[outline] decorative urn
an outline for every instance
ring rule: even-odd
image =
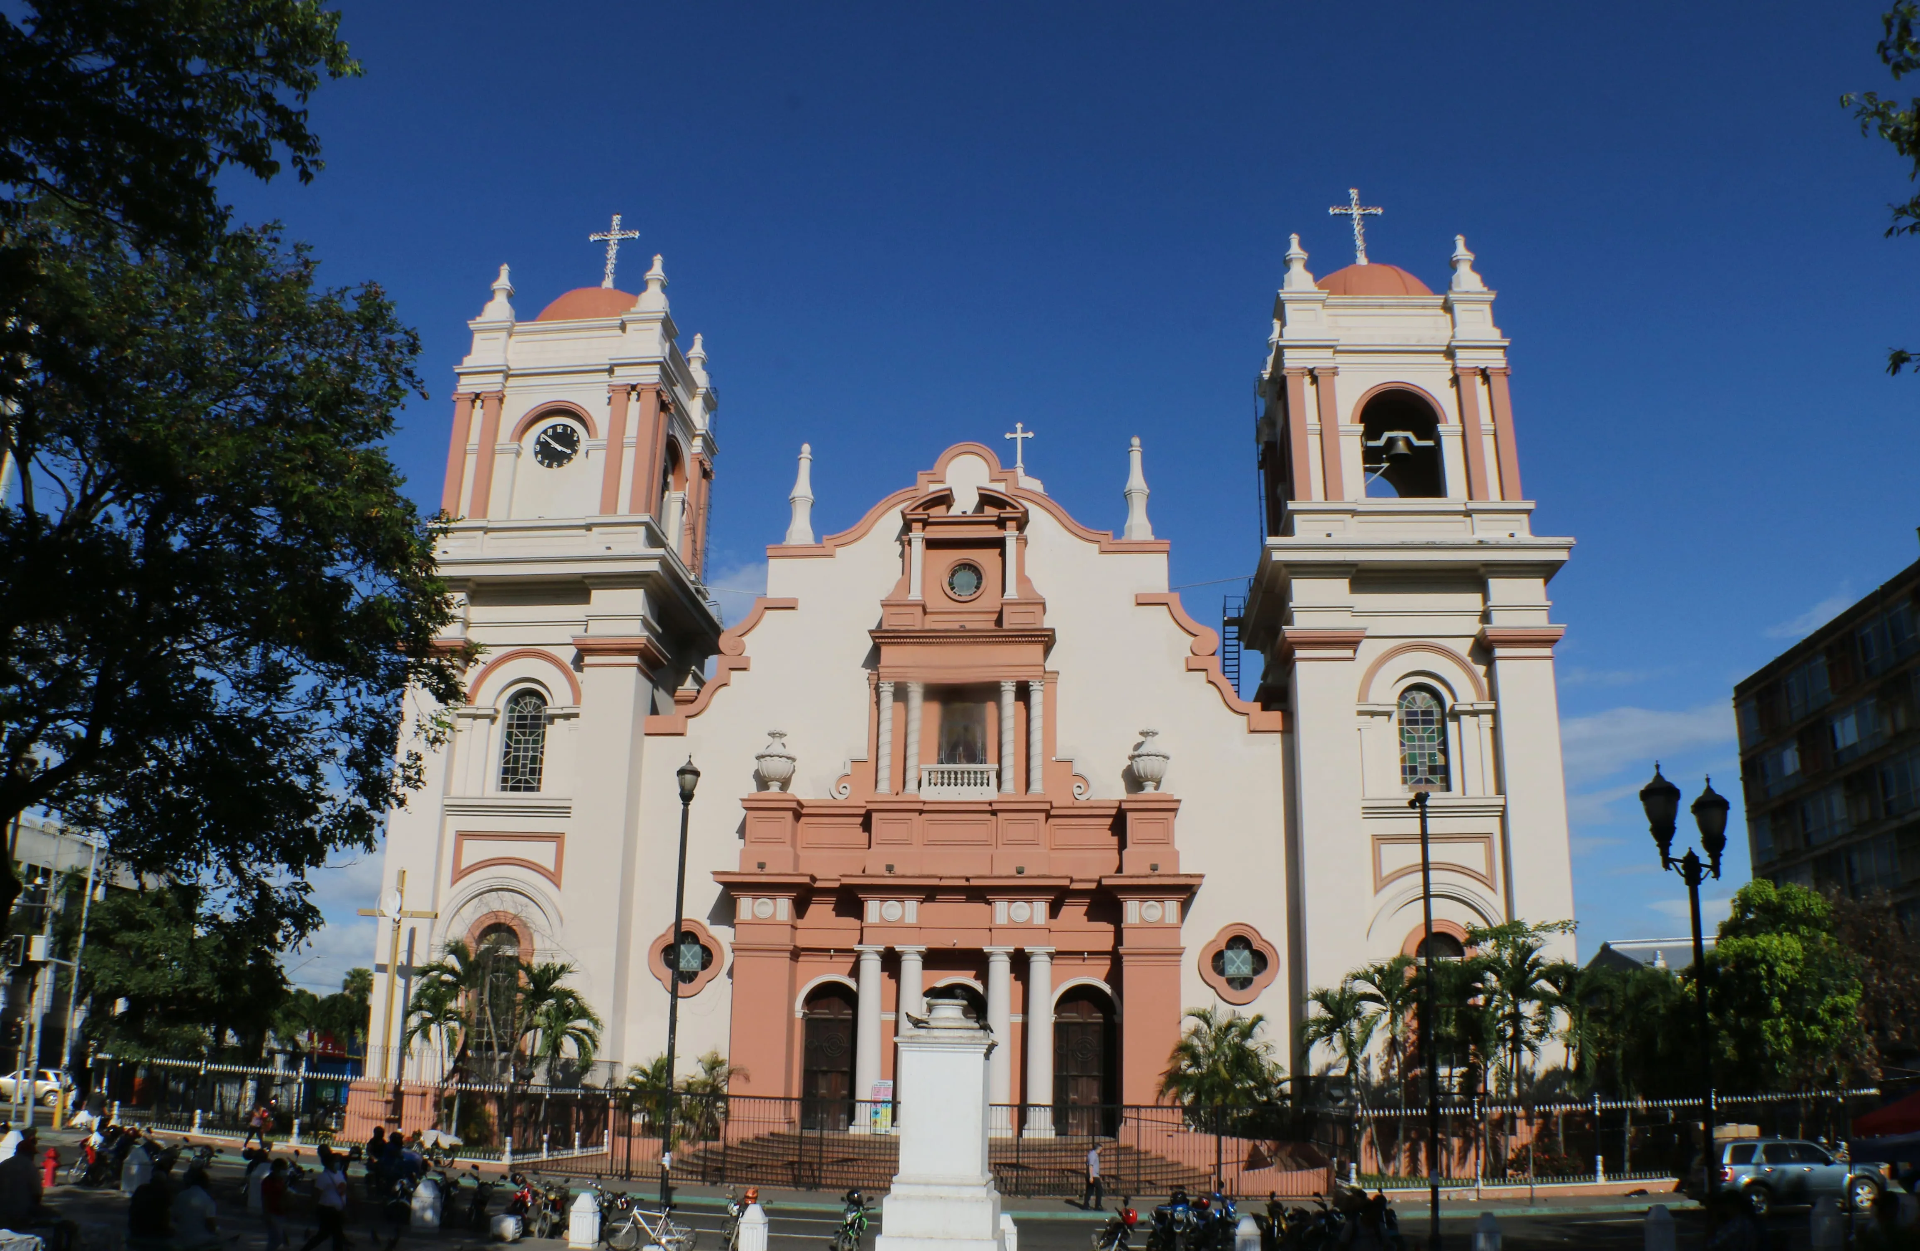
[[[1155,792],[1159,790],[1166,773],[1170,756],[1156,741],[1159,733],[1156,729],[1144,729],[1140,731],[1141,741],[1132,751],[1129,758],[1131,772],[1143,791]]]
[[[764,790],[782,792],[787,790],[796,769],[796,757],[785,743],[786,733],[781,731],[769,731],[770,743],[756,756],[758,776]]]

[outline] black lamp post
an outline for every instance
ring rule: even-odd
[[[689,961],[686,938],[682,931],[690,807],[701,773],[689,758],[675,773],[682,805],[672,938],[667,966],[670,1004],[665,1062],[666,1110],[662,1147],[660,1200],[663,1210],[671,1205],[670,1177],[673,1143],[673,1131],[677,1115],[677,1094],[674,1084],[675,1049],[677,1032],[677,1013],[682,972],[690,965],[696,975],[701,965],[697,948]]]
[[[1438,1145],[1440,1120],[1437,1075],[1435,994],[1431,858],[1428,817],[1429,789],[1416,790],[1409,804],[1418,810],[1420,838],[1424,927],[1422,981],[1419,1028],[1428,1102],[1428,1159],[1430,1214],[1429,1247],[1434,1251],[1441,1247],[1440,1216],[1440,1187]]]
[[[1661,775],[1657,762],[1654,778],[1639,792],[1651,833],[1659,847],[1662,867],[1679,873],[1689,889],[1701,1066],[1703,1135],[1702,1160],[1709,1223],[1714,1219],[1713,1206],[1718,1170],[1713,1159],[1715,1109],[1712,1062],[1713,1044],[1706,983],[1707,978],[1700,904],[1700,887],[1709,875],[1719,879],[1730,803],[1708,785],[1690,807],[1700,834],[1700,845],[1709,859],[1704,863],[1693,848],[1677,861],[1671,855],[1681,790]]]

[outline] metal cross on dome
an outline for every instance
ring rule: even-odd
[[[605,268],[601,287],[611,289],[614,285],[614,281],[617,252],[620,240],[625,239],[638,239],[640,232],[631,230],[625,231],[620,229],[622,215],[614,214],[609,231],[590,234],[590,241],[606,240],[607,246]]]
[[[1351,217],[1357,265],[1369,264],[1365,249],[1363,221],[1364,216],[1384,214],[1381,207],[1361,206],[1357,188],[1350,188],[1350,203],[1346,206],[1333,206],[1328,209],[1331,216],[1347,215]]]
[[[1016,470],[1024,471],[1023,457],[1024,441],[1035,436],[1035,432],[1025,431],[1022,422],[1016,422],[1015,432],[1003,435],[1004,438],[1015,442],[1016,460]]]

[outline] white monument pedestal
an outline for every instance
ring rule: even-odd
[[[1003,1239],[999,1197],[988,1164],[989,1085],[987,1057],[995,1043],[991,1034],[968,1019],[959,1000],[934,1000],[925,1027],[902,1030],[898,1037],[899,1171],[882,1203],[882,1230],[874,1251],[1008,1251],[1009,1239]]]

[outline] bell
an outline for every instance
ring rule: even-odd
[[[1383,461],[1391,461],[1400,458],[1407,458],[1413,455],[1412,435],[1404,432],[1392,432],[1384,437],[1382,456]]]

